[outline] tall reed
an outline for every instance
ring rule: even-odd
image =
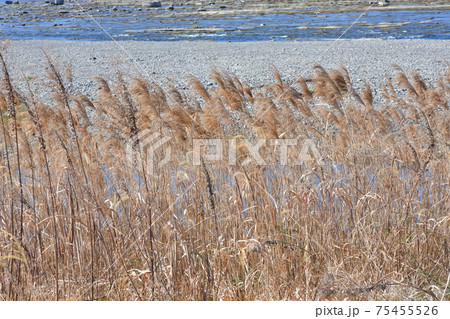
[[[116,79],[97,78],[99,89],[95,101],[70,90],[70,70],[63,71],[47,56],[49,89],[54,92],[54,100],[45,102],[32,92],[28,78],[23,77],[28,90],[19,93],[18,80],[10,78],[5,47],[0,52],[2,79],[0,98],[1,119],[0,252],[0,295],[3,300],[423,300],[450,300],[448,280],[450,266],[449,243],[450,68],[434,83],[428,83],[416,72],[406,72],[395,65],[396,79],[385,78],[378,96],[367,83],[360,89],[353,86],[347,69],[329,70],[314,65],[312,79],[301,78],[291,84],[273,66],[274,82],[254,88],[231,74],[213,70],[210,76],[217,85],[206,88],[197,78],[189,77],[189,89],[182,92],[172,85],[151,83],[142,78],[126,81],[127,75],[119,73]],[[211,161],[213,147],[203,146],[200,162],[195,165],[194,142],[219,139],[223,156]],[[280,159],[280,150],[293,140],[298,144],[286,147],[288,158]],[[158,141],[164,141],[160,148],[150,148]],[[255,150],[265,164],[255,161]],[[313,145],[318,152],[303,145]],[[131,149],[137,156],[128,156]]]

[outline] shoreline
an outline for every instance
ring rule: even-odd
[[[193,75],[207,86],[215,86],[210,77],[212,68],[217,68],[234,74],[251,85],[258,86],[273,81],[271,64],[278,68],[282,77],[289,83],[294,81],[300,76],[310,76],[312,71],[311,66],[318,63],[328,70],[338,68],[342,65],[347,67],[355,87],[362,87],[366,78],[376,92],[385,75],[395,76],[392,64],[397,64],[406,71],[413,69],[423,76],[426,81],[436,81],[439,73],[443,73],[447,69],[445,61],[450,61],[450,40],[386,40],[358,39],[353,40],[326,41],[321,40],[274,42],[233,42],[186,41],[168,42],[132,41],[111,42],[88,41],[28,40],[11,41],[7,51],[7,60],[13,80],[24,86],[23,75],[30,77],[41,95],[47,95],[41,84],[46,76],[45,70],[46,62],[43,50],[64,69],[65,64],[71,65],[74,80],[73,89],[91,97],[96,94],[96,82],[91,78],[99,76],[109,80],[115,79],[117,70],[123,71],[129,80],[140,75],[151,81],[161,84],[172,83],[182,89],[187,89],[187,75]]]
[[[178,16],[182,17],[197,16],[224,16],[247,15],[286,14],[291,14],[302,13],[307,14],[336,13],[353,12],[376,11],[409,11],[432,10],[450,10],[450,4],[444,1],[438,2],[428,3],[421,1],[397,1],[393,4],[382,6],[375,4],[369,5],[370,1],[338,1],[334,0],[333,4],[313,1],[300,2],[280,1],[272,3],[269,1],[248,1],[244,2],[228,1],[215,2],[207,1],[187,1],[181,2],[161,1],[161,7],[152,7],[148,5],[151,1],[136,3],[136,1],[119,1],[69,2],[67,1],[62,5],[55,6],[51,4],[42,2],[20,2],[17,4],[10,4],[0,3],[0,8],[13,9],[10,14],[15,14],[14,9],[41,9],[41,14],[46,15],[45,8],[71,9],[74,11],[93,11],[92,15],[96,15],[97,9],[116,9],[113,11],[127,11],[124,9],[136,9],[140,11],[147,11],[168,16]]]

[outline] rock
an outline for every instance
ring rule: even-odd
[[[166,9],[168,10],[172,10],[170,11],[174,10],[174,6],[170,6]]]
[[[155,2],[151,2],[150,1],[149,6],[153,8],[157,8],[161,7],[161,2],[157,1]]]
[[[219,8],[220,9],[225,9],[228,7],[224,5],[220,5]]]
[[[200,9],[199,7],[197,11],[199,12],[203,12],[208,11],[204,8],[200,7]]]
[[[5,1],[5,4],[13,4],[13,1]]]
[[[62,5],[64,4],[64,0],[51,0],[51,4],[56,5]]]
[[[113,7],[112,10],[114,11],[118,11],[118,8],[117,7]]]
[[[380,6],[386,6],[390,5],[390,0],[386,0],[382,1],[370,1],[369,4],[372,5],[376,5],[378,4]]]

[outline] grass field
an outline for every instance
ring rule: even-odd
[[[206,87],[193,77],[187,90],[179,90],[169,83],[150,83],[142,78],[126,81],[126,74],[118,73],[115,79],[98,79],[98,97],[94,101],[71,90],[71,70],[48,58],[48,78],[41,85],[53,90],[52,103],[44,103],[31,89],[20,92],[8,73],[7,48],[5,44],[0,55],[2,85],[0,93],[1,126],[0,131],[0,297],[5,300],[450,300],[449,265],[450,69],[434,83],[426,83],[419,74],[393,67],[392,81],[388,75],[380,86],[380,103],[368,84],[361,90],[355,89],[345,68],[330,71],[314,65],[314,77],[288,84],[274,67],[274,82],[254,87],[225,72],[211,70],[213,85]],[[224,156],[213,161],[206,151],[196,159],[194,143],[212,141],[235,146],[234,162],[230,148],[225,147]],[[294,139],[301,145],[308,141],[314,144],[316,152],[305,153],[302,147],[288,147],[286,159],[279,158],[283,143]],[[166,137],[164,145],[149,155],[149,136]],[[254,144],[266,164],[255,161]],[[168,154],[170,161],[160,166]],[[23,81],[34,81],[24,74]]]

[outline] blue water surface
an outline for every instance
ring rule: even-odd
[[[111,6],[89,7],[89,2],[80,2],[80,6],[73,2],[60,6],[41,5],[42,1],[29,0],[23,5],[0,5],[0,37],[16,40],[42,39],[103,41],[108,40],[171,41],[201,40],[238,42],[247,41],[266,41],[336,39],[380,38],[385,39],[450,39],[450,10],[370,11],[363,14],[359,12],[317,13],[310,11],[279,14],[275,13],[260,15],[221,15],[213,17],[192,11],[190,16],[182,16],[170,12],[164,8],[157,10],[144,9],[136,7],[123,7],[115,8]]]

